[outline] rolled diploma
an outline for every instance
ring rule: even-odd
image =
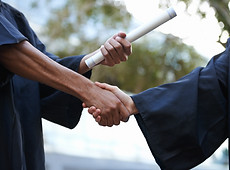
[[[127,34],[126,39],[131,43],[148,33],[159,26],[173,18],[177,15],[174,9],[172,8],[168,8],[168,9],[154,18],[154,19],[147,23],[140,26],[131,32]],[[104,57],[100,50],[99,52],[96,53],[96,54],[85,60],[86,66],[87,64],[88,68],[92,68],[99,63],[104,60]]]

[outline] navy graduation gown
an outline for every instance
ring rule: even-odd
[[[197,68],[176,82],[149,89],[139,94],[132,96],[136,106],[141,114],[135,116],[138,123],[147,141],[149,147],[156,161],[162,169],[177,170],[183,170],[192,168],[199,164],[212,155],[219,146],[228,138],[229,132],[228,127],[229,129],[229,84],[230,76],[229,71],[230,45],[229,40],[226,50],[222,53],[212,58],[206,67],[202,68],[202,67]]]
[[[74,128],[77,124],[80,118],[82,110],[82,102],[78,99],[72,96],[59,91],[37,82],[26,79],[11,73],[5,68],[0,65],[0,134],[1,138],[0,143],[0,169],[9,170],[45,170],[43,140],[41,121],[42,117],[51,121],[69,128]],[[47,52],[46,52],[44,44],[39,40],[29,25],[23,14],[0,0],[0,45],[20,43],[23,39],[29,41],[33,46],[57,62],[75,71],[77,70],[83,56],[76,56],[60,59],[56,56]],[[84,75],[89,78],[92,72],[89,72]]]

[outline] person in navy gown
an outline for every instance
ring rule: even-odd
[[[38,38],[32,29],[23,14],[8,4],[0,1],[0,138],[0,170],[45,170],[45,164],[41,118],[43,118],[69,128],[74,128],[77,124],[80,118],[82,110],[82,101],[90,105],[95,105],[102,110],[106,119],[106,124],[112,125],[114,124],[118,125],[120,120],[125,121],[129,114],[126,108],[118,98],[111,92],[101,89],[89,80],[91,72],[86,66],[84,61],[93,54],[73,56],[67,57],[61,59],[53,54],[47,52],[44,45]],[[125,38],[125,33],[121,32],[107,40],[101,50],[105,58],[101,64],[112,66],[126,60],[126,57],[131,54],[131,45]],[[106,116],[110,114],[114,114],[111,116]]]
[[[214,153],[218,148],[230,135],[230,105],[229,101],[230,93],[229,85],[230,77],[230,40],[229,38],[225,51],[213,57],[209,62],[206,67],[198,67],[177,81],[148,89],[138,94],[130,96],[121,91],[118,87],[109,85],[104,83],[95,83],[100,87],[114,93],[123,103],[129,111],[130,115],[134,115],[153,155],[156,161],[163,170],[186,170],[195,167],[204,161]],[[88,110],[100,125],[103,120],[103,115],[100,115],[100,111],[97,107],[91,106]]]

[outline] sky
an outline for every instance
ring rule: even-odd
[[[208,15],[205,19],[201,19],[196,13],[197,3],[198,5],[199,0],[194,0],[187,11],[184,3],[178,3],[177,0],[171,0],[169,6],[174,8],[177,14],[177,17],[161,26],[155,30],[168,34],[172,34],[181,38],[182,38],[185,43],[192,46],[202,55],[208,59],[224,50],[223,46],[220,45],[217,41],[220,33],[220,29],[214,13],[213,8],[212,10],[206,2],[201,7],[203,11],[207,11]],[[129,0],[124,0],[127,7],[127,10],[131,12],[136,20],[141,24],[147,22],[157,14],[163,11],[158,8],[159,0],[143,0],[139,1]],[[226,35],[223,39],[223,41],[227,41],[228,35]]]

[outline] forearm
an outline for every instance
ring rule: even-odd
[[[18,44],[5,46],[0,47],[1,56],[0,59],[1,64],[10,71],[23,77],[40,82],[57,89],[77,97],[82,100],[87,97],[85,96],[87,88],[91,88],[93,83],[87,79],[71,70],[59,64],[52,60],[36,49],[26,41],[25,41]],[[86,88],[79,88],[84,87]]]

